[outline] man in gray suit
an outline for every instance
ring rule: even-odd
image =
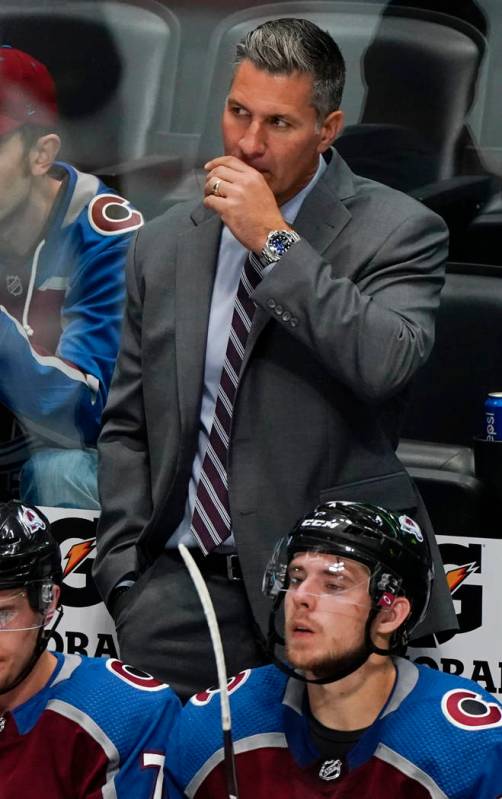
[[[429,537],[440,573],[438,547],[419,496],[395,454],[407,385],[431,351],[448,237],[442,221],[409,197],[353,174],[331,146],[344,121],[339,106],[344,79],[344,61],[333,39],[307,20],[288,19],[268,22],[246,36],[237,49],[236,65],[222,120],[224,154],[207,163],[204,204],[176,206],[140,231],[131,250],[128,269],[128,303],[121,349],[100,440],[102,510],[95,573],[97,584],[116,621],[122,657],[167,680],[183,695],[212,683],[215,672],[203,615],[176,548],[179,540],[193,547],[219,615],[230,673],[264,660],[253,629],[255,620],[263,629],[268,610],[260,592],[261,576],[274,543],[310,507],[326,499],[365,500],[417,518]],[[438,579],[431,612],[420,632],[456,627],[446,581]]]

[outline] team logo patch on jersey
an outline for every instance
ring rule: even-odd
[[[115,236],[134,231],[144,224],[144,220],[142,214],[135,209],[131,208],[127,200],[119,196],[112,194],[100,194],[95,197],[89,205],[88,212],[89,223],[94,230],[102,235],[109,236]]]
[[[340,777],[342,770],[342,766],[343,764],[341,759],[331,759],[323,762],[319,771],[319,777],[325,781],[329,781],[337,779]]]
[[[157,691],[162,690],[168,687],[165,683],[134,667],[127,665],[116,659],[111,658],[106,661],[106,666],[109,671],[126,683],[144,691]]]
[[[423,535],[417,523],[412,519],[405,515],[399,516],[399,522],[400,526],[403,531],[413,535],[419,542],[423,542]]]
[[[442,712],[451,723],[460,728],[469,731],[480,730],[502,726],[502,708],[498,703],[488,701],[480,694],[468,689],[454,689],[443,696],[441,704]]]
[[[245,683],[251,674],[251,670],[247,670],[243,671],[232,677],[228,678],[227,685],[227,691],[229,695],[233,693]],[[214,695],[219,693],[219,687],[212,687],[210,688],[198,693],[190,699],[190,702],[195,705],[206,705],[211,700]]]

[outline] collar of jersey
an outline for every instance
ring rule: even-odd
[[[311,740],[309,730],[306,685],[290,677],[286,683],[283,699],[284,715],[284,725],[288,746],[299,766],[306,768],[319,758],[320,754]],[[374,723],[365,731],[349,754],[348,759],[351,764],[355,761],[359,764],[369,758],[375,749],[374,740],[376,734],[378,741],[378,730],[382,719],[398,708],[414,687],[418,678],[418,671],[415,665],[401,658],[393,658],[396,669],[396,678],[391,692]]]

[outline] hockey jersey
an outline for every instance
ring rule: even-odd
[[[363,734],[344,760],[321,758],[310,737],[304,683],[286,676],[273,665],[241,673],[229,683],[239,799],[322,799],[353,799],[357,797],[380,799],[498,799],[502,796],[502,706],[474,682],[416,665],[396,657],[397,678],[394,690],[378,718]],[[219,693],[212,690],[195,695],[181,712],[177,726],[172,760],[176,782],[188,797],[227,799],[220,719]]]
[[[164,779],[164,764],[169,755],[169,738],[180,707],[179,699],[169,687],[155,679],[114,659],[87,658],[76,655],[66,656],[55,653],[58,663],[49,683],[24,704],[0,717],[0,799],[99,799],[164,799],[168,796]]]
[[[125,290],[124,264],[131,233],[143,224],[142,215],[109,189],[95,176],[79,172],[70,165],[60,162],[54,166],[53,176],[61,180],[61,187],[41,239],[31,254],[23,259],[0,253],[0,351],[2,355],[2,369],[0,381],[0,402],[9,408],[31,433],[44,441],[58,446],[75,447],[95,445],[118,348]]]

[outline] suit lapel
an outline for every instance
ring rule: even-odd
[[[306,239],[317,252],[322,254],[329,248],[351,218],[351,215],[342,201],[354,195],[355,191],[353,177],[353,173],[337,153],[333,151],[330,164],[314,188],[308,195],[302,205],[295,221],[294,226],[301,236]]]
[[[354,196],[355,191],[352,172],[339,155],[333,150],[332,160],[324,174],[302,204],[294,224],[295,229],[319,254],[323,254],[334,242],[351,218],[351,214],[341,200]],[[252,351],[261,333],[271,318],[267,312],[257,307],[248,339],[242,369],[244,371]]]
[[[176,356],[182,430],[190,430],[198,427],[198,416],[200,412],[200,398],[202,394],[206,344],[211,296],[216,267],[221,229],[221,223],[218,217],[202,207],[197,207],[192,216],[196,226],[178,238],[176,273]]]
[[[306,199],[297,217],[294,226],[300,235],[321,255],[330,247],[352,217],[350,213],[342,202],[330,192],[326,186],[322,185],[317,192],[313,191]]]

